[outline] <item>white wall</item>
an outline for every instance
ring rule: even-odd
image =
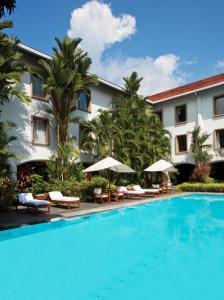
[[[190,150],[191,140],[191,133],[195,125],[200,125],[203,131],[208,132],[206,133],[211,134],[207,141],[207,144],[212,144],[212,152],[213,157],[212,161],[223,160],[223,158],[217,156],[218,151],[214,150],[214,130],[224,128],[224,116],[214,117],[213,114],[213,97],[224,94],[224,85],[217,87],[211,88],[196,94],[193,94],[180,97],[165,101],[165,102],[154,104],[155,110],[159,110],[162,109],[163,113],[163,123],[165,128],[170,132],[171,136],[171,157],[174,164],[189,163],[195,164],[192,153]],[[187,134],[188,148],[188,153],[176,153],[175,144],[175,139],[177,135],[181,135],[183,134]],[[185,104],[187,105],[187,122],[180,124],[175,124],[175,106]]]
[[[15,129],[11,130],[10,135],[15,135],[18,139],[11,143],[9,149],[18,155],[19,160],[11,159],[11,166],[13,173],[16,173],[16,169],[17,165],[27,161],[46,160],[56,151],[56,143],[55,126],[53,121],[46,112],[45,107],[49,105],[49,103],[45,101],[32,98],[31,104],[22,104],[15,96],[11,101],[0,106],[1,116],[1,121],[7,121],[14,122],[17,126]],[[111,107],[111,101],[116,91],[111,88],[101,84],[98,86],[91,88],[91,93],[92,109],[91,113],[77,110],[74,114],[86,120],[90,120],[98,114],[98,109],[107,109]],[[50,121],[50,146],[40,145],[32,145],[32,115],[44,117],[48,117]],[[31,96],[31,90],[30,73],[24,73],[22,88],[27,94]],[[76,136],[78,142],[79,129],[77,125],[73,125],[71,129],[71,134]]]

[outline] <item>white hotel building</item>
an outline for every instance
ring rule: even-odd
[[[54,122],[46,111],[46,106],[50,105],[41,87],[43,83],[40,79],[26,71],[22,79],[22,88],[31,98],[31,104],[22,104],[16,97],[4,105],[0,105],[1,121],[7,121],[14,122],[17,126],[15,129],[11,130],[10,135],[15,135],[18,139],[10,144],[9,150],[17,154],[19,158],[18,160],[14,159],[10,160],[10,168],[15,176],[19,169],[24,167],[40,169],[45,166],[45,162],[52,155],[56,153],[56,132]],[[106,109],[111,108],[111,99],[122,92],[122,88],[103,79],[99,79],[100,83],[96,86],[90,87],[90,97],[86,97],[85,95],[81,95],[78,108],[75,115],[87,121],[97,116],[99,109]],[[38,60],[42,58],[47,59],[51,59],[51,57],[24,44],[20,44],[20,49],[23,54],[24,63],[30,68],[35,65]],[[76,136],[77,146],[79,139],[79,125],[73,125],[71,129],[71,135]],[[82,162],[89,158],[86,154],[82,153],[81,156]]]
[[[211,153],[213,156],[211,163],[212,169],[212,176],[218,179],[224,179],[224,158],[220,153],[224,147],[224,74],[220,74],[208,78],[153,95],[148,97],[148,102],[152,104],[162,120],[164,126],[169,132],[171,136],[171,158],[173,163],[180,170],[179,181],[186,181],[191,173],[194,166],[194,159],[191,150],[191,133],[196,125],[200,125],[203,131],[209,133],[210,135],[206,143],[212,145]]]
[[[152,104],[156,111],[160,116],[164,126],[170,133],[171,137],[171,158],[173,163],[180,170],[179,181],[187,180],[194,166],[194,160],[190,149],[191,139],[191,133],[195,125],[200,125],[203,130],[210,134],[207,144],[212,144],[212,150],[213,158],[211,163],[213,167],[212,172],[214,177],[224,179],[224,157],[219,156],[219,150],[224,149],[224,74],[220,74],[202,80],[153,95],[148,97],[148,102]],[[1,121],[12,121],[18,126],[10,132],[11,135],[16,135],[17,140],[10,144],[10,150],[19,156],[18,160],[14,159],[10,161],[10,168],[15,175],[21,167],[28,167],[42,168],[51,155],[56,153],[56,149],[55,126],[54,122],[46,111],[46,106],[50,105],[43,92],[41,87],[43,82],[38,78],[26,72],[23,77],[22,89],[31,97],[31,104],[23,104],[16,98],[12,99],[10,102],[0,106],[1,116]],[[98,109],[106,109],[111,108],[111,101],[114,96],[122,93],[122,88],[101,78],[100,85],[90,87],[91,97],[81,96],[78,109],[75,114],[85,120],[90,120],[98,115]],[[52,57],[23,44],[20,44],[20,49],[23,54],[24,63],[31,69],[40,58],[49,59]],[[71,134],[76,137],[78,147],[79,133],[79,125],[73,125],[71,129]],[[81,160],[84,161],[89,157],[82,153]]]

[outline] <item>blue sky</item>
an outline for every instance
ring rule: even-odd
[[[51,53],[51,47],[55,45],[54,37],[64,37],[70,28],[70,37],[80,36],[84,38],[82,47],[88,51],[93,59],[93,71],[105,78],[122,85],[122,77],[135,69],[145,78],[142,89],[143,94],[149,94],[170,88],[214,74],[222,72],[224,68],[224,49],[223,36],[224,20],[223,16],[224,6],[224,1],[218,0],[211,1],[207,0],[159,0],[155,1],[145,0],[125,0],[97,1],[65,0],[61,1],[51,0],[40,0],[36,1],[26,0],[17,0],[17,8],[14,14],[7,18],[14,20],[14,29],[9,32],[16,35],[25,43],[44,52]],[[72,11],[74,15],[71,22]]]

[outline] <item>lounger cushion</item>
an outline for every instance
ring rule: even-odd
[[[145,189],[143,190],[147,193],[159,193],[160,191],[160,189]]]
[[[126,192],[125,193],[125,194],[130,195],[141,195],[139,194],[143,195],[146,193],[143,191],[128,191]]]
[[[19,193],[18,195],[19,203],[24,205],[37,206],[48,205],[49,203],[49,201],[43,200],[38,200],[34,199],[32,193]]]
[[[80,198],[76,197],[70,197],[64,196],[63,199],[63,201],[73,202],[80,201]]]
[[[53,192],[49,192],[49,196],[51,200],[62,200],[63,198],[63,196],[61,192],[59,191],[51,191]]]
[[[122,193],[128,192],[127,188],[123,186],[121,186],[117,188],[118,193],[119,192],[123,192]]]
[[[19,203],[24,204],[30,201],[33,201],[34,199],[32,193],[18,193],[18,197]]]
[[[49,201],[43,200],[33,200],[26,203],[32,206],[42,206],[46,205],[46,207],[49,203]]]
[[[135,191],[142,191],[142,189],[140,185],[134,185],[133,188]]]

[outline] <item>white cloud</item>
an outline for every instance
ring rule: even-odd
[[[215,65],[216,68],[224,68],[224,59],[222,60],[218,60]]]
[[[98,75],[115,83],[122,85],[124,76],[130,75],[132,71],[137,71],[141,77],[143,77],[141,92],[145,95],[150,94],[171,88],[181,84],[184,80],[184,74],[180,70],[180,58],[173,54],[167,54],[154,58],[149,56],[143,57],[119,57],[103,59],[103,53],[107,48],[132,36],[136,31],[136,21],[134,16],[124,14],[117,17],[112,14],[111,5],[94,0],[88,2],[81,7],[73,10],[70,22],[70,28],[68,31],[68,36],[73,38],[81,36],[83,40],[82,45],[83,49],[87,50],[93,60],[93,64],[92,71],[97,73]]]
[[[136,22],[134,17],[130,15],[125,14],[118,17],[113,16],[110,5],[99,2],[99,1],[94,0],[84,4],[81,8],[75,9],[72,13],[70,21],[70,28],[68,31],[68,36],[72,38],[79,36],[83,38],[82,47],[90,53],[91,57],[98,61],[105,49],[117,42],[120,42],[125,39],[132,35],[136,30]]]
[[[130,73],[134,70],[138,72],[140,76],[144,78],[141,84],[141,90],[140,92],[144,95],[148,95],[177,86],[183,83],[185,77],[183,73],[178,73],[179,61],[179,57],[172,54],[168,54],[166,55],[162,55],[155,59],[149,56],[141,58],[133,57],[110,59],[99,64],[94,66],[94,71],[98,74],[105,78],[109,78],[111,81],[121,85],[123,84],[123,77],[132,74]]]

